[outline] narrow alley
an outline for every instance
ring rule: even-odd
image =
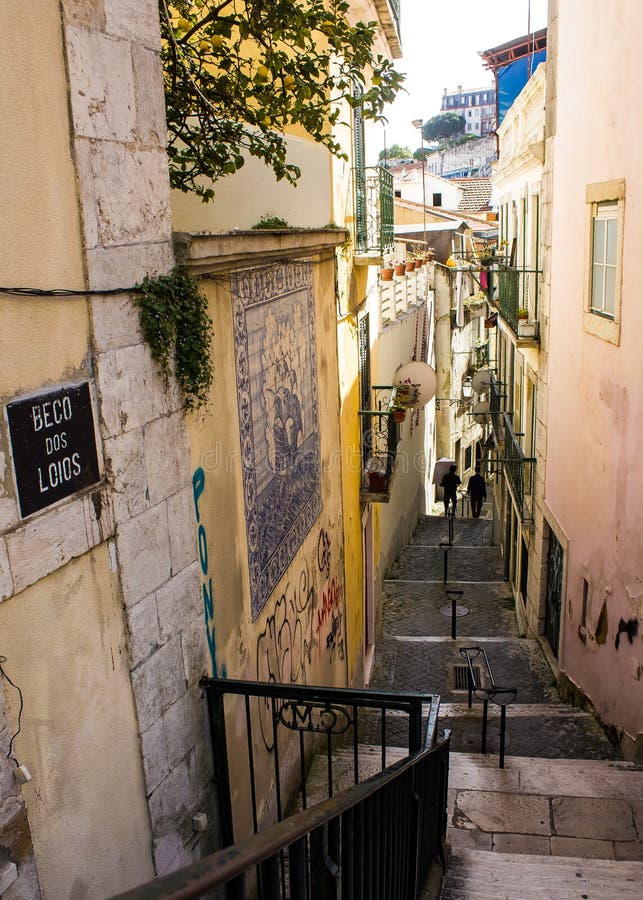
[[[568,897],[639,897],[643,868],[643,770],[623,761],[592,713],[560,703],[554,680],[539,642],[520,636],[509,585],[502,578],[502,559],[493,539],[490,511],[486,508],[481,519],[459,518],[459,507],[448,562],[448,584],[443,583],[443,548],[448,536],[448,521],[440,515],[421,517],[410,545],[403,548],[385,583],[382,641],[378,644],[371,682],[372,688],[436,692],[441,695],[440,728],[451,730],[448,826],[447,839],[451,849],[442,895],[445,900],[475,896],[525,898],[533,896]],[[466,663],[458,649],[467,645],[485,648],[497,683],[518,689],[515,701],[508,706],[505,770],[498,769],[499,707],[490,702],[486,757],[480,754],[482,703],[474,699],[472,710],[467,708]],[[462,591],[457,597],[457,640],[451,639],[451,604],[445,590]],[[544,887],[538,881],[543,855],[552,856],[544,873]],[[504,853],[502,864],[488,852]],[[600,892],[587,894],[588,885]]]

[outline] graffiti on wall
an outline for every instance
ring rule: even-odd
[[[319,657],[323,647],[332,655],[336,652],[340,660],[344,660],[343,619],[343,585],[331,576],[331,544],[328,532],[321,528],[318,540],[317,549],[317,561],[320,574],[325,580],[321,592],[321,599],[316,611],[315,635]]]
[[[268,616],[263,631],[258,635],[256,661],[258,681],[273,683],[308,683],[310,667],[314,657],[313,648],[317,647],[316,658],[326,655],[327,661],[344,660],[344,629],[343,586],[331,572],[331,542],[328,534],[323,528],[319,535],[316,551],[316,559],[311,568],[305,560],[297,578],[289,582]],[[267,749],[271,751],[273,744],[271,701],[259,699],[259,715],[263,740]],[[316,584],[320,579],[321,587]]]
[[[231,287],[234,298],[233,321],[245,513],[248,547],[252,618],[256,619],[321,512],[320,444],[318,412],[316,347],[312,266],[299,263],[242,272],[233,276]]]
[[[216,654],[216,633],[214,619],[214,600],[212,579],[209,569],[208,545],[206,529],[201,519],[199,503],[205,489],[206,477],[203,468],[199,467],[195,471],[192,478],[195,515],[197,526],[198,551],[201,577],[201,586],[203,601],[206,639],[210,657],[211,669],[213,678],[226,677],[225,666],[219,673]]]

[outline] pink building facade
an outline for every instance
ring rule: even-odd
[[[544,608],[545,630],[558,661],[563,684],[587,697],[606,725],[615,726],[627,756],[643,757],[643,534],[643,310],[640,297],[643,221],[643,182],[640,151],[641,122],[632,112],[640,84],[640,32],[643,25],[643,8],[637,0],[624,0],[607,14],[599,0],[551,0],[550,9],[547,100],[548,160],[551,164],[551,249],[545,279],[551,287],[545,500],[544,504],[548,550],[543,568],[541,603]]]

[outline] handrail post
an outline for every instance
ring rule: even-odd
[[[451,598],[451,635],[452,639],[456,640],[456,629],[457,607],[457,598],[463,595],[463,590],[447,590],[446,592],[447,596]]]
[[[211,681],[204,684],[205,678],[201,683],[201,687],[205,690],[208,707],[213,754],[214,780],[216,787],[220,824],[222,847],[231,846],[234,842],[234,834],[227,747],[224,704],[224,695],[215,688]]]
[[[486,755],[487,751],[487,726],[488,704],[488,700],[484,698],[483,703],[483,718],[482,727],[481,750],[481,754]]]
[[[501,708],[500,740],[499,757],[499,768],[504,769],[505,753],[505,741],[506,719],[506,705],[502,703]]]
[[[413,701],[410,709],[409,720],[409,752],[414,753],[422,749],[422,704],[418,701]]]

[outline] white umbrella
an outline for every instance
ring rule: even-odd
[[[444,475],[448,472],[451,465],[455,465],[455,460],[443,457],[436,461],[433,472],[432,483],[439,486]]]

